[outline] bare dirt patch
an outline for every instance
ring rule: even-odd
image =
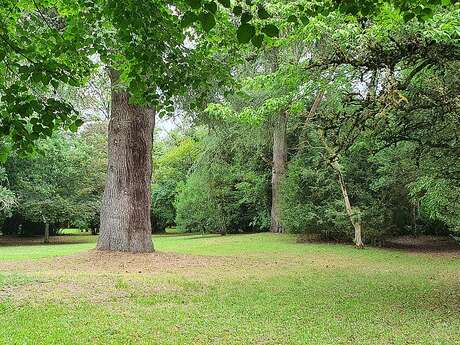
[[[137,254],[121,252],[111,252],[92,250],[73,255],[40,260],[31,260],[7,262],[0,262],[0,270],[18,270],[28,272],[54,271],[88,273],[156,273],[167,270],[176,269],[184,269],[196,267],[205,267],[217,265],[225,265],[232,258],[224,257],[197,256],[158,252]]]
[[[443,236],[433,236],[422,235],[418,236],[401,236],[388,239],[383,244],[382,248],[396,249],[410,253],[425,254],[432,256],[443,256],[455,258],[460,258],[460,244],[451,237]],[[342,240],[325,240],[316,235],[307,234],[298,236],[296,242],[302,244],[316,243],[335,244],[347,244],[351,246],[354,244],[350,242]]]
[[[44,245],[43,238],[44,237],[38,236],[24,237],[18,236],[0,236],[0,246],[14,246],[37,245]],[[49,244],[69,244],[86,243],[91,241],[91,236],[86,233],[82,233],[81,235],[69,235],[51,236],[49,239]]]
[[[460,245],[454,239],[449,237],[431,236],[421,235],[423,236],[402,236],[386,240],[385,243],[385,247],[397,249],[415,253],[423,253],[435,256],[447,256],[456,258],[460,258]]]
[[[207,293],[209,286],[222,281],[247,281],[258,280],[275,275],[288,275],[302,269],[311,270],[334,269],[338,266],[335,256],[313,255],[302,256],[292,255],[274,257],[270,255],[251,257],[221,256],[200,256],[158,252],[146,254],[136,254],[90,250],[69,256],[26,261],[0,262],[0,270],[8,275],[20,272],[29,278],[25,284],[7,284],[0,288],[0,299],[10,299],[18,306],[46,301],[75,304],[82,303],[113,304],[140,299],[153,299],[159,303],[173,303],[169,300],[175,296],[186,296],[191,293],[195,296]],[[347,265],[353,263],[341,263]]]
[[[348,244],[352,245],[353,244],[350,240],[342,239],[326,239],[322,237],[318,234],[301,234],[296,237],[296,242],[301,244],[304,243],[306,244],[311,243],[316,243],[335,244]]]
[[[239,266],[234,261],[243,261],[236,258],[226,257],[182,255],[178,254],[157,252],[145,254],[139,254],[91,250],[68,256],[35,260],[0,262],[0,270],[8,275],[19,272],[29,277],[31,281],[24,284],[13,284],[0,287],[0,301],[4,298],[9,298],[20,304],[46,300],[72,302],[76,303],[80,300],[87,301],[91,303],[108,303],[136,297],[159,295],[166,292],[170,293],[178,288],[176,280],[185,281],[189,278],[198,278],[192,280],[201,282],[206,285],[211,272],[226,272],[234,265]]]

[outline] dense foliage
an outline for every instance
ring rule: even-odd
[[[459,145],[460,45],[460,11],[458,1],[216,1],[137,1],[124,5],[115,1],[4,1],[0,14],[0,104],[1,156],[12,153],[0,171],[0,212],[7,218],[3,232],[20,232],[18,225],[26,222],[95,227],[103,191],[106,158],[106,131],[103,124],[84,126],[77,113],[110,117],[109,86],[105,71],[118,72],[118,86],[127,91],[131,103],[156,108],[159,116],[176,115],[186,119],[184,128],[156,135],[153,153],[152,220],[154,232],[177,226],[183,231],[216,232],[264,231],[272,227],[275,202],[279,204],[280,230],[327,239],[350,241],[362,225],[364,241],[378,243],[395,234],[444,233],[460,231]],[[78,132],[70,135],[61,129]]]
[[[179,227],[187,231],[215,232],[224,234],[228,232],[251,231],[259,231],[267,229],[269,225],[269,167],[261,158],[263,148],[258,142],[252,131],[247,126],[222,124],[219,129],[211,130],[201,142],[202,147],[201,153],[197,158],[195,166],[184,183],[178,186],[179,190],[175,204],[177,211],[176,222]]]
[[[106,130],[104,124],[89,125],[79,135],[65,134],[57,134],[39,143],[38,150],[42,152],[30,157],[11,156],[5,165],[5,169],[8,177],[9,187],[16,197],[16,204],[12,211],[12,216],[6,220],[2,230],[4,233],[35,234],[43,230],[40,224],[49,223],[53,230],[71,226],[86,229],[92,228],[98,221],[98,216],[105,179],[106,161]]]

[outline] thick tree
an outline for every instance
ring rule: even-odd
[[[111,71],[112,90],[112,101],[108,140],[108,166],[107,179],[101,211],[101,218],[100,233],[97,248],[103,250],[111,250],[137,252],[149,252],[153,250],[151,235],[150,209],[151,205],[150,189],[152,169],[151,155],[153,131],[155,120],[155,110],[146,106],[129,104],[129,92],[118,90],[119,74],[115,71]]]

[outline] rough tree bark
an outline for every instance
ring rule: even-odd
[[[107,178],[100,215],[100,234],[97,245],[97,249],[102,250],[138,252],[153,252],[150,216],[151,200],[150,189],[152,166],[151,158],[152,138],[155,120],[155,111],[150,108],[129,104],[129,94],[125,91],[118,89],[118,72],[111,70],[110,75],[112,86],[112,102],[108,133],[108,163]]]
[[[271,185],[272,183],[272,195],[271,218],[271,223],[270,232],[279,233],[283,232],[283,228],[280,221],[280,210],[281,206],[280,193],[280,187],[281,180],[286,171],[287,153],[287,144],[286,135],[288,116],[286,112],[282,112],[275,120],[273,131],[273,155],[272,178]]]

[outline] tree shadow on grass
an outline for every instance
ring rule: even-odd
[[[184,238],[184,240],[191,240],[200,239],[209,238],[222,237],[222,235],[218,234],[203,234],[205,235],[198,234],[194,234],[191,236],[187,236],[189,237]]]
[[[153,234],[153,238],[160,238],[179,237],[183,237],[184,240],[198,239],[207,238],[218,237],[222,237],[222,235],[218,234],[209,234],[189,233],[175,233],[173,234]]]
[[[451,237],[441,236],[430,236],[422,235],[420,236],[402,236],[389,239],[385,242],[384,247],[386,248],[416,253],[424,253],[434,255],[446,255],[460,257],[460,244]]]
[[[223,234],[202,234],[192,233],[186,238],[183,239],[186,240],[190,240],[208,238],[222,238],[240,236],[251,235],[255,233],[234,233],[222,235]]]
[[[49,243],[44,244],[43,237],[39,236],[28,237],[14,236],[0,236],[0,247],[20,246],[41,245],[64,245],[73,244],[94,243],[93,236],[88,236],[76,235],[74,236],[68,235],[64,236],[51,236]],[[82,238],[86,236],[88,238]]]

